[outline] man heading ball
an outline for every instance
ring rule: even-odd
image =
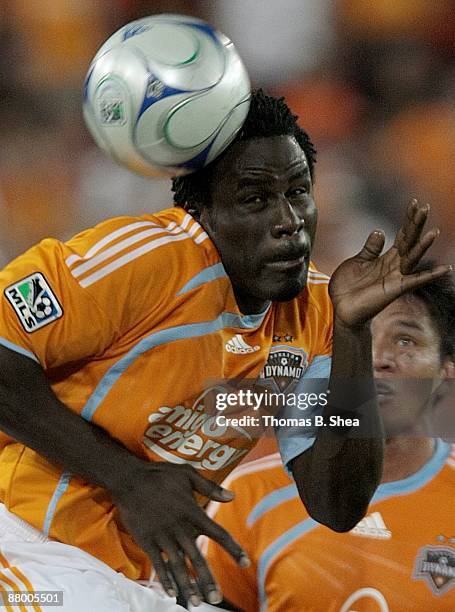
[[[219,159],[202,171],[173,181],[176,206],[153,216],[111,219],[63,243],[47,239],[8,265],[0,275],[2,289],[0,331],[0,427],[4,433],[0,458],[0,493],[5,521],[20,521],[21,534],[31,528],[40,540],[48,572],[59,563],[46,557],[50,544],[57,555],[85,555],[133,580],[148,579],[152,565],[167,593],[195,604],[221,601],[221,594],[195,542],[202,533],[218,542],[242,566],[249,562],[239,545],[202,510],[207,499],[228,502],[233,496],[218,485],[255,443],[249,436],[218,427],[204,405],[207,380],[257,378],[277,355],[294,360],[300,380],[329,376],[330,399],[322,414],[361,415],[357,437],[329,434],[324,428],[280,440],[283,459],[293,473],[302,501],[313,518],[337,531],[348,531],[362,518],[381,477],[383,444],[372,379],[370,320],[401,294],[448,272],[450,265],[415,274],[414,268],[438,234],[437,230],[423,232],[429,208],[412,201],[392,247],[382,255],[384,235],[373,231],[358,254],[340,265],[330,281],[309,262],[316,231],[317,211],[313,195],[315,150],[283,100],[256,91],[242,132]],[[12,545],[2,555],[14,554],[24,575],[34,575],[34,588],[49,588],[28,562],[26,549]],[[72,598],[84,597],[94,610],[95,588],[79,594],[72,590]],[[254,348],[250,351],[228,351],[236,342]],[[158,610],[179,609],[171,599]],[[46,312],[37,308],[46,298],[50,305]]]

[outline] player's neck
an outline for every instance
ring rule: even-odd
[[[251,296],[246,294],[233,286],[233,290],[237,305],[240,312],[244,315],[250,315],[261,314],[269,307],[270,301],[258,298],[255,298]]]
[[[386,440],[383,476],[381,481],[382,483],[400,480],[410,476],[415,473],[428,462],[434,452],[435,440],[432,438],[424,437],[420,438],[414,437],[399,437]]]

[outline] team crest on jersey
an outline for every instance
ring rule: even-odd
[[[426,581],[433,594],[440,595],[452,589],[455,585],[455,549],[444,546],[426,546],[420,550],[416,562],[413,577],[415,579],[422,579]]]
[[[4,292],[8,300],[14,309],[25,331],[29,333],[33,332],[59,318],[63,315],[63,310],[43,274],[37,272],[25,278],[6,288]]]
[[[294,386],[304,373],[308,366],[308,354],[302,349],[284,345],[278,345],[271,348],[267,361],[260,375],[260,379],[270,382],[278,386],[280,392],[284,392],[289,390]]]

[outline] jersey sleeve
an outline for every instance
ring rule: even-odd
[[[333,307],[329,292],[329,285],[330,277],[310,267],[307,285],[309,298],[309,302],[311,309],[311,325],[317,332],[315,336],[314,345],[311,349],[314,356],[330,356],[332,352],[333,326]]]
[[[0,312],[0,344],[38,362],[46,369],[53,368],[99,354],[111,343],[115,335],[115,323],[108,318],[90,294],[82,290],[71,276],[65,266],[63,245],[54,240],[46,240],[30,250],[7,266],[0,274],[1,301]]]
[[[312,356],[311,362],[293,390],[286,406],[280,415],[285,421],[285,425],[275,427],[275,433],[278,443],[283,463],[287,471],[289,462],[312,446],[316,438],[317,428],[315,424],[315,417],[321,414],[327,402],[327,393],[331,367],[331,360],[333,325],[333,309],[328,290],[329,277],[310,268],[308,279],[309,306],[304,311],[305,322],[316,332],[312,335],[315,339],[309,351]],[[298,420],[299,426],[290,425]]]
[[[323,409],[327,402],[328,381],[330,376],[331,360],[330,356],[317,356],[309,367],[293,392],[297,398],[293,403],[289,402],[280,415],[284,420],[286,424],[275,427],[275,432],[283,464],[289,474],[288,465],[293,459],[305,451],[313,445],[317,434],[317,428],[315,424],[315,417],[322,414]],[[295,421],[299,421],[299,425],[292,425]]]
[[[45,240],[9,264],[0,274],[1,303],[0,308],[0,344],[37,361],[47,370],[101,355],[118,339],[147,317],[152,324],[170,293],[174,291],[172,282],[176,275],[169,272],[178,268],[169,234],[155,223],[127,218],[117,218],[101,224],[80,234],[66,243],[51,239]]]

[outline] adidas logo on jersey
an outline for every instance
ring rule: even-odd
[[[379,539],[390,539],[392,536],[391,531],[387,529],[380,513],[379,512],[375,512],[370,515],[363,518],[351,531],[352,534]]]
[[[252,346],[248,345],[240,334],[237,334],[229,340],[225,345],[226,350],[231,353],[236,354],[246,354],[255,352],[261,349],[259,345]]]

